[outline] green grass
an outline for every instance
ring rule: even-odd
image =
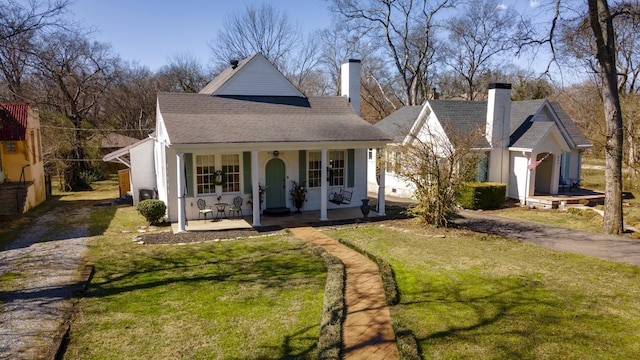
[[[394,321],[413,334],[418,342],[423,358],[462,359],[592,359],[597,358],[618,359],[640,358],[640,268],[553,251],[522,242],[461,231],[421,228],[413,232],[400,231],[389,228],[372,227],[355,229],[341,229],[328,232],[328,236],[347,239],[388,261],[393,267],[401,296],[399,304],[391,308]]]
[[[94,191],[66,192],[61,192],[54,178],[52,189],[52,195],[48,196],[47,200],[25,214],[6,216],[0,217],[0,249],[14,241],[28,228],[39,221],[44,214],[54,209],[61,212],[72,212],[76,209],[93,205],[98,202],[108,201],[118,197],[118,187],[117,178],[110,179],[93,183]],[[61,221],[56,221],[56,223],[50,223],[51,231],[56,231],[68,227],[72,223]],[[77,221],[86,221],[86,219],[80,219]]]
[[[104,235],[97,237],[90,249],[89,261],[95,264],[95,274],[88,291],[80,303],[82,315],[74,324],[69,348],[66,357],[76,359],[133,359],[166,358],[201,359],[260,358],[316,358],[326,272],[323,260],[312,254],[304,243],[290,235],[221,242],[208,242],[186,246],[166,245],[139,245],[131,241],[137,226],[145,222],[132,206],[118,209],[107,227],[97,224]],[[91,219],[102,219],[105,208],[95,208]]]
[[[517,207],[510,207],[498,210],[484,211],[487,213],[514,219],[518,219],[543,223],[550,226],[556,226],[594,232],[601,232],[602,226],[602,216],[594,211],[587,209],[583,210],[579,209],[573,209],[566,211],[555,209],[532,209]]]

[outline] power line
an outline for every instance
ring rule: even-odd
[[[45,125],[41,125],[41,128],[61,129],[64,130],[85,131],[101,132],[128,131],[152,131],[156,129],[142,128],[144,129],[110,129],[88,128],[81,128],[67,127],[57,126]]]
[[[101,159],[67,159],[59,158],[55,158],[53,159],[47,159],[45,160],[52,161],[57,161],[76,162],[86,162],[99,161],[101,162],[105,160]]]

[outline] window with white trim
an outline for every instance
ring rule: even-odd
[[[321,152],[317,151],[309,151],[307,155],[308,159],[308,180],[307,178],[309,188],[317,188],[321,186]]]
[[[215,187],[214,181],[215,175],[215,159],[214,155],[196,155],[196,186],[198,194],[211,194],[216,192]]]
[[[345,156],[345,151],[329,151],[328,155],[329,161],[330,172],[329,177],[329,186],[344,186],[345,182],[345,169],[346,165]]]
[[[222,170],[225,177],[225,181],[222,187],[223,193],[238,192],[240,191],[240,158],[239,154],[223,154],[221,156]]]

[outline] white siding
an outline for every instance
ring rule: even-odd
[[[303,96],[286,78],[261,56],[257,56],[239,70],[242,76],[234,76],[217,90],[213,95],[233,95],[268,96]]]
[[[154,156],[154,141],[147,141],[131,149],[130,152],[131,165],[130,172],[134,204],[136,204],[140,201],[139,194],[139,189],[150,189],[155,190],[157,189]]]
[[[529,164],[528,158],[517,152],[511,152],[510,163],[509,181],[507,191],[507,196],[513,199],[517,199],[523,204],[525,203],[527,191],[527,187],[531,187],[531,182],[532,178],[531,173],[527,168]]]

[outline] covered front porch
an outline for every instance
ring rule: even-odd
[[[360,207],[350,207],[330,209],[328,210],[329,221],[319,221],[321,210],[305,211],[299,213],[293,212],[287,215],[281,216],[275,216],[261,215],[260,220],[261,226],[256,229],[264,228],[266,229],[283,228],[281,229],[304,226],[312,226],[318,224],[329,225],[339,223],[364,223],[368,221],[374,221],[381,216],[386,219],[386,215],[379,215],[375,208],[373,203],[366,219],[361,211]],[[252,215],[250,215],[234,219],[209,219],[189,220],[186,225],[186,231],[217,231],[247,229],[254,229]],[[172,223],[172,229],[174,233],[179,232],[179,228],[178,223]]]

